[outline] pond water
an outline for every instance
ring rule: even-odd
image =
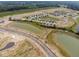
[[[0,51],[13,47],[15,44],[14,42],[9,42],[4,48],[0,49]]]
[[[62,33],[57,33],[57,37],[58,39],[57,40],[59,43],[61,45],[65,48],[70,55],[71,56],[78,56],[79,58],[79,39],[75,37],[67,35],[68,34]]]

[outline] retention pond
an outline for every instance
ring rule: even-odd
[[[56,36],[57,39],[55,40],[59,43],[61,47],[65,49],[66,53],[67,51],[69,55],[72,56],[78,57],[79,55],[79,39],[76,35],[75,37],[71,32],[71,36],[69,33],[63,32],[57,32],[56,33],[55,32]]]

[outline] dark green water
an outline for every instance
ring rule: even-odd
[[[70,36],[66,34],[62,33],[57,33],[57,38],[59,39],[57,39],[60,44],[62,44],[65,49],[69,52],[70,56],[78,56],[79,58],[79,39],[75,38],[77,37]]]

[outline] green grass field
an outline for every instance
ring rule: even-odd
[[[25,22],[14,22],[11,24],[11,28],[12,26],[15,27],[26,30],[27,31],[34,33],[40,36],[41,36],[48,30],[46,28],[42,27],[39,25],[35,23]]]
[[[42,8],[30,9],[26,9],[20,10],[12,11],[0,12],[0,17],[11,15],[21,14],[31,12],[41,10],[47,9],[51,9],[53,7],[48,7],[46,8]]]
[[[37,11],[33,9],[31,10],[18,10],[14,11],[2,12],[0,13],[0,17],[11,15],[20,14],[26,13],[34,11]]]

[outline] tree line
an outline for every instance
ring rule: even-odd
[[[60,5],[67,5],[68,7],[66,8],[76,9],[74,10],[79,10],[79,4],[75,2],[69,2],[63,1],[65,2],[61,1],[63,2],[59,1],[61,2],[57,1],[0,1],[0,12],[7,11],[12,11],[24,9],[33,9],[38,8],[51,7],[60,7]]]

